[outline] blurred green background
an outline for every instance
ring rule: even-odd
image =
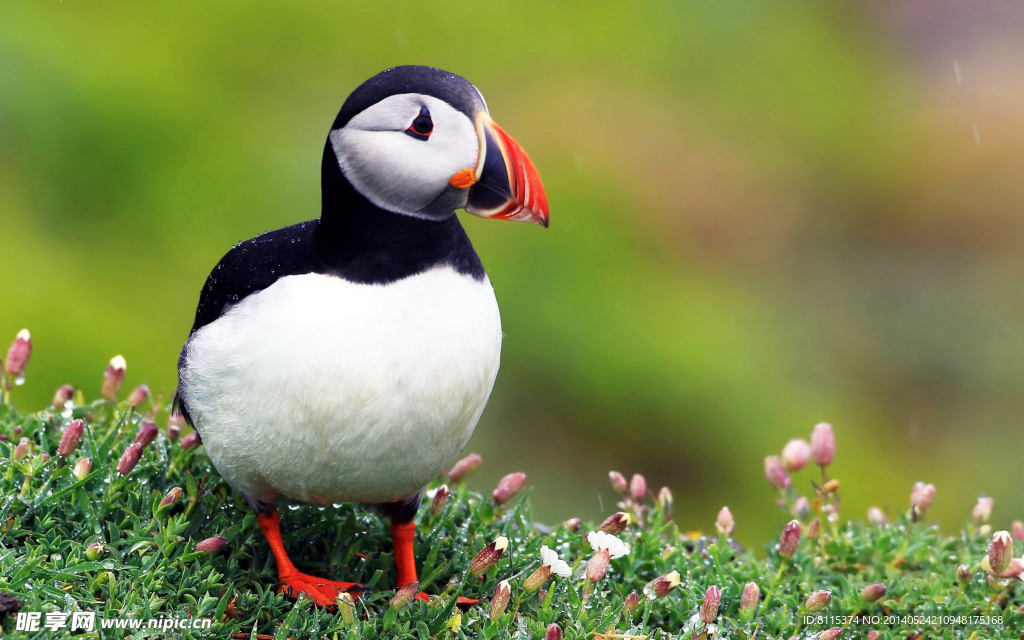
[[[119,352],[129,361],[126,388],[141,382],[173,394],[176,360],[207,273],[233,243],[319,214],[319,168],[324,135],[345,97],[360,81],[393,64],[429,64],[460,73],[482,89],[495,119],[527,149],[543,176],[551,207],[551,229],[462,217],[497,291],[506,337],[496,391],[470,446],[486,459],[472,486],[485,490],[506,471],[525,470],[535,486],[533,501],[542,518],[599,517],[615,509],[606,471],[644,472],[654,490],[666,484],[675,492],[677,518],[686,529],[710,529],[720,505],[732,507],[741,542],[761,542],[783,519],[762,476],[762,459],[824,419],[836,426],[844,512],[859,519],[871,503],[903,511],[912,482],[924,478],[939,487],[933,515],[952,528],[964,521],[979,492],[995,496],[997,527],[1023,516],[1024,395],[1024,79],[1021,5],[966,2],[732,2],[558,3],[549,1],[484,3],[4,2],[0,8],[0,342],[28,326],[36,344],[26,383],[13,396],[22,409],[42,408],[60,383],[71,382],[95,398],[106,361]],[[810,471],[796,476],[796,486],[809,490]]]

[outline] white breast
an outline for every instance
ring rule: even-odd
[[[443,266],[389,285],[356,284],[337,277],[315,274],[284,277],[268,288],[246,298],[217,320],[197,331],[187,347],[182,393],[212,461],[232,487],[250,496],[271,499],[279,494],[310,502],[384,502],[413,494],[454,461],[472,433],[487,400],[499,366],[501,335],[498,309],[490,282],[476,280]]]

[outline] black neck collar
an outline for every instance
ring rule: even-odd
[[[375,205],[357,191],[341,171],[329,139],[324,148],[321,171],[322,209],[318,229],[320,242],[326,251],[351,265],[344,277],[358,281],[381,282],[397,280],[442,264],[448,264],[461,272],[482,280],[484,271],[456,215],[438,221],[418,218],[385,210]]]

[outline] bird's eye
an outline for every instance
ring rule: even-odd
[[[411,136],[424,141],[428,140],[433,128],[433,123],[430,114],[426,107],[421,107],[419,115],[413,120],[411,125],[405,132]]]

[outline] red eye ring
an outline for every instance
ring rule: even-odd
[[[405,133],[420,140],[427,141],[433,130],[433,123],[430,114],[426,107],[421,107],[419,115],[414,119]]]

